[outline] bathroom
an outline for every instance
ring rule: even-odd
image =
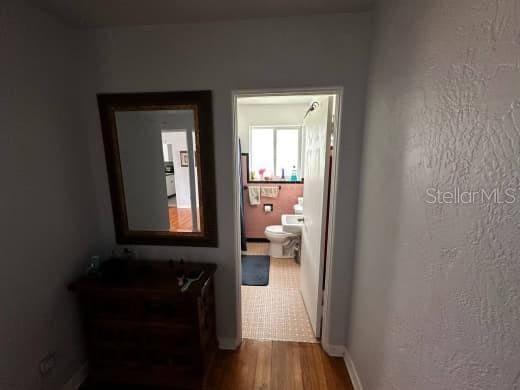
[[[235,120],[240,149],[240,171],[242,263],[242,327],[243,337],[252,339],[306,342],[318,342],[321,330],[321,304],[322,284],[325,265],[332,162],[336,111],[339,95],[332,93],[317,94],[311,91],[294,94],[272,94],[237,96]]]

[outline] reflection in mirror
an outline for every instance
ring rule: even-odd
[[[182,108],[178,109],[138,111],[115,111],[115,115],[126,210],[129,231],[149,231],[190,232],[197,233],[203,230],[199,199],[200,175],[197,162],[198,138],[195,123],[195,113],[193,109]]]
[[[212,91],[175,91],[173,92],[119,93],[97,95],[101,121],[117,244],[200,246],[211,247],[218,246],[212,107]]]

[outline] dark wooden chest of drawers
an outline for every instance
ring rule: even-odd
[[[216,266],[212,264],[188,263],[182,265],[182,270],[189,272],[195,269],[203,271],[202,277],[183,292],[178,285],[179,263],[152,261],[130,262],[125,277],[109,281],[99,278],[84,277],[71,285],[78,297],[82,314],[89,361],[89,385],[101,383],[128,384],[177,389],[193,389],[202,388],[216,349],[214,281]]]

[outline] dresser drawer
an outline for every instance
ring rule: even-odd
[[[152,262],[129,264],[128,278],[111,282],[103,279],[85,277],[72,284],[71,289],[77,292],[81,305],[89,362],[89,378],[93,383],[108,384],[115,383],[140,385],[147,389],[157,387],[166,388],[200,389],[217,347],[215,331],[215,302],[213,277],[216,267],[211,264],[184,264],[185,270],[204,269],[203,277],[192,285],[188,292],[182,292],[178,285],[176,275],[170,263]],[[175,271],[180,264],[173,264]]]
[[[167,296],[162,296],[144,295],[139,297],[137,301],[138,317],[141,321],[160,322],[183,324],[193,323],[195,313],[194,305],[189,302],[176,300]]]
[[[190,389],[198,389],[202,386],[193,384],[201,383],[202,379],[201,372],[196,369],[192,366],[184,364],[179,364],[157,365],[153,366],[145,365],[136,365],[116,364],[109,362],[101,365],[94,365],[90,371],[90,380],[94,382],[140,385],[145,389],[156,386],[161,388]]]
[[[123,367],[144,367],[151,368],[175,366],[188,366],[193,367],[198,364],[198,358],[192,346],[185,345],[172,348],[158,348],[138,346],[128,346],[104,345],[99,344],[93,345],[89,352],[92,363],[96,366],[115,365]]]
[[[121,294],[111,291],[108,293],[94,293],[84,294],[81,298],[86,315],[92,319],[111,319],[132,320],[137,319],[138,311],[137,302],[131,295],[122,293]]]
[[[95,349],[104,348],[138,348],[151,350],[164,351],[180,350],[186,347],[192,347],[197,341],[198,335],[197,330],[190,326],[178,324],[166,325],[151,325],[145,322],[134,322],[95,320],[89,325],[89,342]]]

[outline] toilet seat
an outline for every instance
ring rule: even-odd
[[[271,225],[266,227],[265,232],[277,237],[282,238],[288,238],[294,236],[294,234],[292,233],[287,232],[283,231],[283,226],[281,225]]]

